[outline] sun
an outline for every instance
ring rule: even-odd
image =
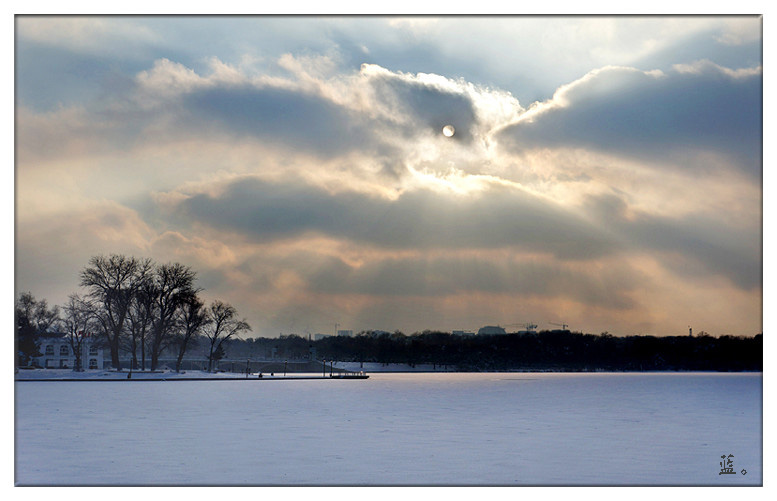
[[[453,126],[451,125],[445,125],[442,130],[443,135],[447,137],[451,137],[455,134],[455,130]]]

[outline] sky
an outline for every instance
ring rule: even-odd
[[[15,289],[60,305],[78,288],[78,275],[92,256],[116,253],[192,266],[205,299],[229,301],[253,328],[247,337],[371,330],[475,330],[487,324],[517,330],[527,323],[590,333],[677,335],[696,333],[752,335],[762,332],[762,148],[762,18],[755,16],[524,16],[58,17],[18,16],[15,22]]]

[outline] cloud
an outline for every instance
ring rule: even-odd
[[[426,296],[439,297],[463,294],[472,295],[483,293],[498,295],[516,295],[520,297],[564,297],[579,303],[614,309],[624,309],[634,306],[628,295],[644,278],[636,271],[623,266],[603,267],[579,266],[517,255],[506,257],[487,253],[481,257],[464,255],[444,256],[434,255],[379,259],[355,267],[333,256],[305,276],[313,292],[328,294],[357,294],[371,296]]]
[[[439,136],[444,125],[453,125],[457,132],[451,141],[469,144],[477,138],[482,142],[491,128],[516,115],[521,108],[516,100],[506,93],[478,87],[463,81],[454,81],[438,75],[396,73],[374,65],[362,65],[360,72],[328,77],[332,62],[327,58],[302,58],[285,55],[278,61],[292,73],[292,79],[250,79],[216,60],[211,63],[214,69],[210,75],[202,78],[183,66],[159,61],[151,72],[139,75],[138,80],[144,94],[151,93],[156,100],[168,94],[176,96],[180,110],[179,125],[186,130],[251,137],[279,144],[288,149],[306,151],[326,158],[357,151],[363,154],[396,156],[402,151],[420,150],[432,137]]]
[[[194,265],[202,265],[208,268],[224,268],[236,265],[236,257],[234,252],[222,242],[200,238],[196,236],[188,237],[180,232],[167,230],[150,243],[150,249],[153,254],[164,256],[167,260],[181,262],[190,262]]]
[[[641,211],[629,210],[623,198],[613,195],[606,195],[598,197],[590,197],[586,208],[589,213],[598,215],[601,224],[607,227],[633,250],[652,254],[677,275],[697,279],[712,276],[725,276],[733,285],[744,290],[760,289],[762,285],[762,256],[760,235],[751,229],[726,224],[719,219],[708,215],[690,214],[680,217],[657,216]]]
[[[473,322],[496,322],[530,314],[549,318],[549,303],[571,315],[574,310],[593,315],[626,315],[643,307],[641,295],[655,284],[637,267],[614,260],[560,263],[553,258],[489,249],[463,252],[457,250],[431,251],[374,252],[352,243],[337,244],[314,238],[278,245],[265,245],[251,248],[238,267],[241,274],[215,284],[209,293],[238,295],[251,302],[253,315],[270,316],[275,334],[295,327],[301,329],[308,321],[316,330],[321,323],[329,320],[352,325],[354,329],[371,328],[395,329],[452,328]]]
[[[272,183],[253,177],[246,177],[224,186],[219,194],[194,194],[179,203],[179,213],[208,226],[238,232],[257,242],[269,242],[296,238],[306,234],[324,235],[389,249],[426,248],[488,248],[515,247],[571,259],[589,259],[613,252],[614,243],[581,218],[541,198],[520,190],[497,186],[476,195],[455,195],[424,189],[403,192],[394,200],[347,191],[334,193],[313,186],[297,183]]]
[[[318,96],[309,95],[280,88],[243,86],[239,87],[210,89],[191,93],[185,98],[184,106],[189,119],[197,120],[202,125],[212,126],[221,132],[228,131],[230,135],[247,136],[282,144],[284,148],[305,150],[327,157],[337,154],[342,154],[370,143],[372,139],[362,120],[345,109]]]
[[[78,290],[78,274],[94,255],[116,253],[140,256],[145,256],[156,233],[133,211],[113,201],[91,202],[82,207],[25,219],[17,225],[16,252],[16,272],[25,289],[38,291],[53,304],[63,304],[69,294]]]
[[[16,129],[17,151],[21,163],[36,168],[42,163],[60,161],[64,158],[82,158],[93,155],[103,155],[126,149],[138,133],[137,128],[132,128],[132,122],[123,122],[105,114],[95,114],[78,105],[46,112],[38,113],[24,107],[18,107],[16,111],[17,125]]]
[[[741,330],[757,329],[760,294],[761,102],[760,17],[743,19],[695,18],[430,18],[414,24],[402,19],[299,18],[132,18],[131,23],[41,18],[18,23],[16,138],[18,279],[20,285],[57,303],[76,287],[75,275],[93,253],[120,252],[182,262],[196,269],[208,298],[222,298],[238,306],[261,335],[288,332],[289,325],[352,322],[354,328],[473,328],[479,322],[560,320],[625,333],[653,325],[666,334],[687,314]],[[450,122],[458,131],[452,139],[442,137],[441,128]]]
[[[262,245],[323,237],[388,251],[451,251],[507,249],[553,257],[560,268],[576,261],[589,262],[615,256],[650,255],[678,274],[704,276],[723,276],[742,289],[752,289],[761,285],[759,238],[752,228],[741,228],[706,214],[690,213],[680,216],[662,216],[628,206],[624,198],[615,194],[588,196],[581,207],[563,208],[546,199],[512,187],[486,184],[481,191],[460,194],[424,189],[408,190],[391,199],[349,191],[332,192],[319,187],[293,182],[271,182],[254,177],[244,177],[225,184],[213,193],[197,193],[173,197],[172,207],[178,216],[215,231],[235,233]],[[368,272],[369,268],[359,271],[365,285],[372,277],[377,284],[406,282],[410,290],[427,290],[427,285],[414,282],[418,270],[400,272],[388,266]],[[490,278],[496,288],[508,274],[488,267],[481,276]],[[331,268],[349,276],[342,268],[346,263],[332,263]],[[468,277],[461,282],[472,285],[473,281]]]
[[[430,75],[404,76],[368,66],[362,69],[363,74],[369,75],[368,81],[374,93],[374,99],[387,109],[390,116],[399,117],[403,122],[413,124],[404,133],[411,137],[419,133],[417,129],[426,129],[428,133],[439,133],[445,125],[453,125],[456,130],[455,140],[472,143],[472,129],[478,124],[472,98],[446,79]]]
[[[762,144],[761,109],[762,78],[760,68],[731,70],[709,63],[698,63],[691,65],[681,65],[668,72],[644,72],[632,68],[608,67],[593,71],[580,79],[557,90],[551,101],[540,104],[525,114],[515,124],[505,128],[499,136],[499,142],[512,151],[520,151],[543,147],[572,146],[612,152],[657,163],[663,160],[672,166],[705,171],[705,165],[694,162],[694,157],[700,152],[712,151],[729,158],[738,169],[752,177],[760,177]]]
[[[725,45],[730,45],[737,46],[745,44],[760,44],[762,37],[762,16],[749,16],[745,17],[733,17],[722,20],[723,26],[720,34],[716,36],[716,40]]]
[[[153,68],[141,72],[136,76],[133,88],[125,89],[102,107],[72,106],[41,113],[25,108],[20,109],[19,136],[22,155],[36,159],[55,158],[66,155],[102,154],[201,139],[207,141],[217,140],[234,142],[247,139],[265,142],[267,146],[316,154],[327,157],[361,147],[369,150],[380,136],[372,134],[364,118],[328,98],[304,89],[295,82],[279,81],[253,81],[235,69],[215,60],[211,61],[209,74],[203,77],[182,64],[163,59],[155,62]]]
[[[88,16],[19,16],[16,21],[17,36],[23,39],[26,43],[33,42],[59,47],[65,46],[71,50],[100,53],[113,52],[129,44],[135,44],[159,42],[162,38],[141,21],[124,18],[120,19],[108,17]]]
[[[390,163],[388,172],[394,174],[405,172],[395,166],[405,160],[426,158],[440,147],[429,143],[442,140],[441,129],[448,124],[455,126],[456,136],[445,140],[450,145],[485,147],[491,129],[518,115],[522,108],[510,94],[431,74],[410,74],[396,73],[374,65],[365,65],[357,72],[336,74],[330,57],[294,57],[286,53],[277,62],[290,73],[285,77],[251,77],[242,69],[211,57],[205,74],[168,59],[157,59],[151,68],[138,72],[131,86],[120,86],[112,99],[86,107],[77,105],[41,113],[23,107],[20,134],[22,153],[39,158],[69,154],[126,151],[155,144],[195,140],[212,141],[251,141],[285,153],[314,155],[325,160],[354,153]],[[37,137],[47,134],[46,149],[41,151]]]

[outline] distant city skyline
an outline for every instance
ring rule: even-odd
[[[476,332],[484,326],[556,323],[588,333],[683,335],[702,332],[750,336],[762,332],[762,148],[762,19],[757,16],[336,17],[17,16],[15,22],[16,296],[25,291],[60,306],[78,288],[78,275],[92,256],[117,253],[192,266],[205,299],[230,302],[254,329],[242,337],[372,330],[412,332],[427,330]]]

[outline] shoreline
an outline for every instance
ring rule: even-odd
[[[331,380],[354,379],[369,379],[370,375],[397,374],[415,374],[419,375],[440,374],[485,374],[489,373],[508,374],[587,374],[595,375],[614,374],[762,374],[763,371],[677,370],[663,370],[623,371],[614,370],[604,371],[552,370],[516,370],[494,371],[373,371],[368,372],[364,371],[343,374],[325,375],[306,373],[291,373],[284,375],[273,375],[263,374],[260,378],[257,373],[252,373],[248,377],[234,373],[216,373],[206,376],[186,376],[184,372],[180,373],[170,372],[133,372],[133,377],[127,378],[128,372],[103,371],[91,373],[91,376],[83,377],[67,374],[55,375],[41,374],[45,369],[35,370],[37,377],[32,374],[17,373],[14,382],[104,382],[193,381],[254,381],[277,380]],[[34,377],[18,377],[23,374]]]
[[[177,377],[165,378],[138,378],[134,379],[126,378],[34,378],[17,378],[14,382],[159,382],[182,381],[246,381],[297,380],[362,379],[368,379],[370,375],[350,375],[348,376],[337,376],[333,377],[327,376],[285,376],[240,378],[236,377],[211,378],[205,377],[181,378]]]

